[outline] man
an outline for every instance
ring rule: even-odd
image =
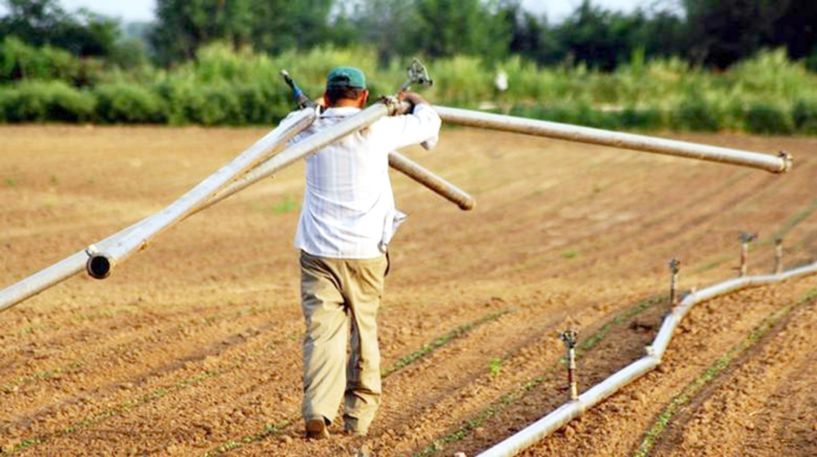
[[[439,116],[422,97],[415,93],[403,92],[397,97],[414,105],[411,114],[387,117],[324,148],[306,159],[306,189],[294,244],[300,249],[302,311],[307,325],[303,342],[304,372],[303,414],[307,438],[325,438],[342,401],[344,405],[344,430],[352,435],[366,435],[380,403],[381,386],[376,317],[388,268],[387,246],[398,225],[406,217],[395,208],[388,172],[388,152],[414,144],[436,142],[441,124]],[[358,113],[366,105],[368,94],[364,72],[352,67],[338,67],[329,72],[323,101],[326,109],[310,128],[295,138],[295,142]],[[347,361],[347,343],[351,332],[351,350]]]

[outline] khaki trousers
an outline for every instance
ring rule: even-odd
[[[376,316],[380,304],[388,262],[385,256],[369,259],[336,259],[319,257],[300,252],[302,309],[307,327],[303,342],[304,372],[304,395],[302,411],[305,420],[321,416],[330,421],[334,420],[340,405],[344,401],[344,422],[347,430],[365,433],[375,416],[381,397],[380,358],[378,345]],[[351,331],[351,348],[347,359],[347,343]]]

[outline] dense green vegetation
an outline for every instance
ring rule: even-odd
[[[329,1],[238,0],[234,2],[159,0],[157,24],[128,25],[123,32],[115,22],[86,12],[69,16],[52,0],[5,0],[10,13],[0,21],[0,122],[42,122],[151,123],[222,125],[271,124],[293,108],[288,93],[277,72],[287,68],[310,94],[320,95],[325,74],[333,66],[352,63],[367,71],[374,95],[390,93],[402,82],[408,56],[423,55],[437,84],[426,92],[437,103],[510,112],[518,115],[614,129],[739,130],[760,133],[817,133],[817,75],[808,71],[815,58],[817,37],[803,18],[817,18],[817,7],[795,0],[769,3],[765,0],[684,0],[686,16],[663,10],[626,14],[604,11],[585,1],[567,20],[555,26],[522,10],[517,0],[410,0]],[[508,75],[508,91],[497,91],[494,80],[500,70]],[[789,29],[805,31],[793,38]]]

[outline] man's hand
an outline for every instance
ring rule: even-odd
[[[413,111],[413,107],[419,104],[431,104],[427,100],[417,93],[408,91],[402,91],[397,94],[398,100],[405,101],[409,102],[412,106]]]

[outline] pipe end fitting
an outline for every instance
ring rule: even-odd
[[[781,173],[786,173],[792,168],[794,159],[792,155],[784,151],[779,151],[778,157],[782,160],[783,164],[782,168],[777,172]]]
[[[474,209],[476,205],[476,201],[472,198],[459,203],[458,205],[461,210],[465,211],[469,211]]]
[[[112,269],[112,263],[105,255],[99,254],[94,254],[89,257],[86,263],[86,270],[90,277],[100,280],[109,277]]]

